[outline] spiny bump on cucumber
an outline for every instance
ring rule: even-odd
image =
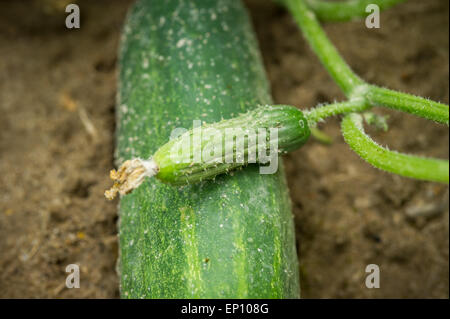
[[[283,105],[267,106],[260,106],[253,110],[230,119],[194,128],[169,141],[164,145],[149,159],[136,158],[123,162],[118,171],[112,170],[110,176],[114,183],[111,189],[105,192],[105,198],[112,199],[118,194],[125,195],[141,185],[145,178],[154,176],[164,183],[175,185],[193,184],[242,167],[250,163],[265,164],[269,161],[267,154],[268,150],[274,158],[298,148],[304,144],[310,135],[310,131],[306,119],[301,111],[294,107]],[[276,134],[271,133],[276,130]],[[208,138],[204,139],[205,134]]]

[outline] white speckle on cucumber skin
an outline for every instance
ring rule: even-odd
[[[145,69],[147,69],[149,65],[149,61],[148,58],[144,57],[142,63],[142,67]],[[147,73],[144,74],[148,75]]]
[[[183,38],[179,40],[178,41],[176,45],[177,48],[180,48],[187,44],[187,45],[191,45],[192,41],[188,39],[184,38]]]
[[[120,107],[120,110],[122,114],[124,114],[128,113],[128,106],[126,104],[122,104]]]

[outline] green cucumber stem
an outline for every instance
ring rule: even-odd
[[[350,97],[355,88],[365,83],[359,76],[355,74],[343,59],[325,33],[317,19],[314,13],[306,4],[303,0],[282,0],[285,4],[302,30],[304,36],[309,44],[331,76],[346,95],[348,97]]]
[[[403,176],[422,180],[449,183],[449,160],[435,159],[403,154],[383,148],[370,138],[364,131],[361,114],[352,113],[345,116],[341,125],[343,135],[345,140],[349,145],[360,157],[374,166],[380,169]]]
[[[370,108],[370,105],[366,104],[363,99],[354,99],[348,101],[329,104],[322,105],[311,109],[305,112],[304,113],[310,127],[314,127],[319,122],[324,120],[329,117],[341,114],[356,112],[361,112],[366,110]]]
[[[366,96],[371,105],[380,105],[412,114],[426,119],[435,121],[439,123],[449,125],[449,106],[444,104],[440,103],[424,98],[405,93],[399,92],[392,90],[378,87],[374,85],[371,85],[367,91]]]
[[[320,20],[337,22],[348,21],[357,18],[362,18],[368,15],[366,11],[367,6],[373,4],[379,7],[380,11],[391,7],[397,4],[404,2],[406,0],[351,0],[335,2],[320,0],[307,0],[308,5],[315,13]]]
[[[304,0],[282,0],[297,22],[304,36],[330,75],[350,100],[363,99],[363,104],[369,104],[372,106],[379,105],[409,113],[444,124],[449,124],[449,106],[410,94],[402,93],[368,84],[352,71],[348,65],[338,52],[333,44],[328,38],[321,26],[313,10],[308,6]],[[359,109],[355,108],[353,112],[359,112]],[[343,3],[336,3],[339,7]],[[392,3],[400,1],[392,0]],[[334,6],[335,4],[328,4],[327,5]]]

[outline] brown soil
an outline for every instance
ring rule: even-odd
[[[1,118],[0,141],[0,297],[89,298],[118,298],[118,281],[115,271],[117,255],[116,220],[116,203],[103,199],[103,192],[110,184],[107,173],[112,164],[113,147],[116,56],[119,34],[129,1],[79,1],[82,15],[81,30],[68,30],[63,27],[65,12],[54,6],[55,0],[4,1],[0,2],[0,101]],[[341,139],[338,119],[331,119],[320,127],[335,140],[330,146],[312,140],[301,149],[287,156],[286,163],[296,223],[303,297],[310,298],[424,297],[449,298],[449,231],[448,186],[416,181],[384,173],[371,167],[359,159]],[[449,103],[449,63],[448,43],[449,3],[445,0],[422,1],[411,0],[381,14],[381,29],[366,29],[363,21],[326,25],[326,31],[345,58],[362,77],[373,83]],[[308,108],[320,103],[344,98],[309,49],[291,18],[285,11],[275,6],[253,0],[247,2],[254,21],[276,102]],[[386,133],[369,129],[370,134],[381,143],[405,152],[448,158],[448,128],[403,114],[382,110],[382,114],[389,114],[390,130]],[[381,289],[367,289],[364,284],[366,264],[378,264],[381,272]],[[81,265],[81,289],[65,289],[66,266],[72,263]],[[47,9],[40,9],[43,1]]]

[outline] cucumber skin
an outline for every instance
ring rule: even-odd
[[[278,173],[271,175],[260,175],[258,165],[251,165],[232,175],[221,175],[214,180],[176,189],[150,178],[132,193],[121,198],[119,226],[120,257],[118,267],[121,279],[121,297],[126,298],[299,298],[298,264],[291,206],[281,160]],[[212,122],[231,117],[262,104],[271,104],[268,85],[254,35],[247,14],[241,2],[236,0],[197,1],[168,1],[144,0],[136,3],[130,12],[123,32],[121,50],[119,56],[119,86],[117,114],[117,138],[116,159],[118,164],[132,157],[147,158],[169,139],[171,131],[176,127],[190,128],[194,119]]]

